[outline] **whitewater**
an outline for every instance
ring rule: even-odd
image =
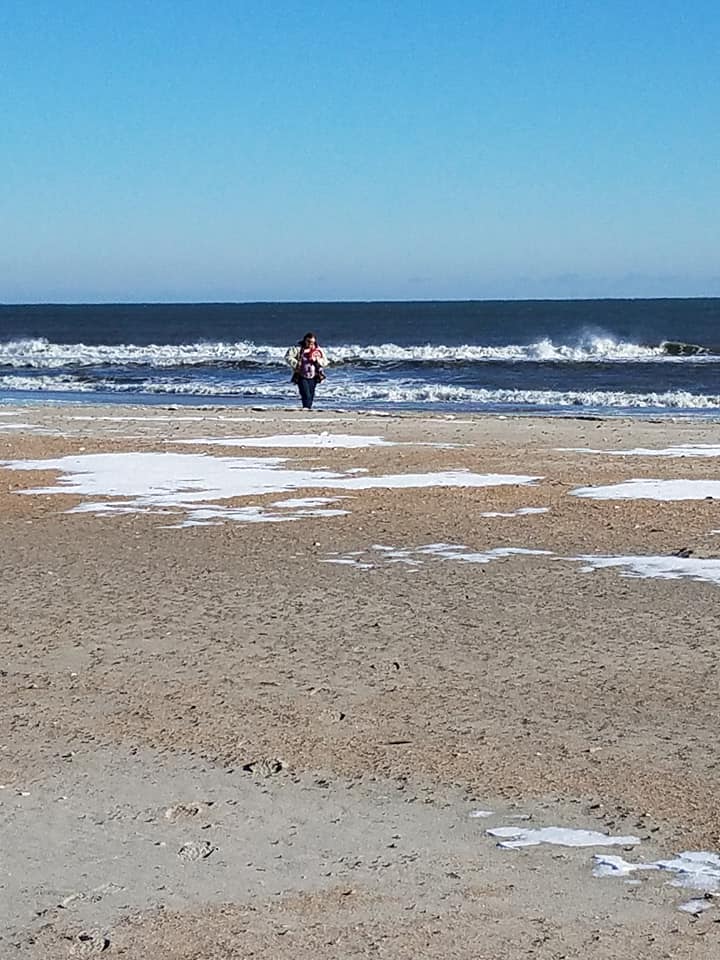
[[[227,403],[236,405],[285,406],[297,401],[284,358],[287,348],[307,329],[316,329],[331,362],[327,381],[319,388],[317,403],[349,409],[513,412],[713,416],[720,408],[720,351],[715,343],[720,325],[719,301],[575,301],[513,303],[168,305],[42,306],[0,307],[0,401],[87,401],[149,403]]]
[[[617,362],[621,361],[712,362],[714,358],[705,354],[678,356],[668,351],[668,343],[649,346],[615,340],[610,337],[592,336],[577,344],[555,343],[547,338],[528,344],[510,344],[501,346],[425,344],[403,346],[394,343],[372,344],[333,344],[326,347],[333,363],[433,362],[526,361]],[[44,337],[0,343],[0,367],[50,369],[68,366],[93,366],[99,364],[131,364],[160,367],[245,363],[259,365],[283,364],[286,348],[243,341],[231,343],[147,344],[119,344],[51,343]]]

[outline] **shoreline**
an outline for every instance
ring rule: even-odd
[[[325,406],[321,398],[308,416],[329,415],[388,418],[483,419],[509,419],[520,418],[558,420],[606,420],[616,422],[700,423],[705,424],[720,423],[720,410],[704,412],[644,410],[633,413],[625,409],[616,412],[605,410],[601,411],[573,412],[571,408],[559,408],[555,411],[539,410],[453,410],[416,408],[410,409],[343,407]],[[21,409],[77,407],[100,408],[130,408],[140,411],[151,411],[157,409],[172,411],[187,409],[202,411],[244,411],[248,413],[289,412],[305,413],[296,402],[286,404],[232,403],[222,398],[217,402],[201,402],[199,398],[169,400],[149,398],[145,401],[94,399],[88,397],[47,399],[35,397],[24,399],[0,396],[0,410],[17,408]]]
[[[658,873],[632,874],[637,885],[592,877],[593,854],[607,853],[637,864],[691,850],[720,853],[716,705],[720,498],[700,495],[720,478],[718,431],[710,422],[537,417],[377,415],[325,410],[202,408],[54,405],[0,407],[0,512],[6,547],[0,558],[0,585],[6,622],[3,685],[11,732],[0,758],[0,829],[7,832],[10,874],[3,881],[11,912],[7,943],[32,960],[63,955],[101,937],[136,960],[160,943],[170,960],[189,960],[208,951],[207,923],[228,956],[315,957],[355,956],[353,942],[391,944],[391,957],[476,958],[482,949],[517,960],[528,955],[533,917],[542,917],[549,937],[537,956],[655,957],[659,948],[689,960],[713,957],[717,904],[695,917],[677,909],[695,893],[667,885]],[[511,825],[592,830],[640,840],[617,848],[499,850],[485,829]],[[640,480],[657,484],[648,497],[587,498],[576,491],[610,489]],[[670,563],[672,576],[631,563],[650,556]],[[661,500],[662,485],[679,483],[680,499]],[[439,932],[436,948],[425,924],[430,915]],[[338,932],[320,942],[312,924]],[[470,815],[492,809],[487,823]],[[605,568],[592,560],[626,560]]]

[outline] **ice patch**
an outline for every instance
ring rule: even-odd
[[[720,585],[720,559],[670,556],[597,556],[588,555],[561,559],[584,564],[581,568],[581,572],[592,572],[599,569],[620,568],[624,577],[671,579],[689,579],[694,581],[714,583]]]
[[[615,837],[595,831],[554,827],[527,829],[516,827],[499,827],[486,830],[487,834],[500,840],[498,846],[510,849],[538,845],[543,843],[573,847],[608,846],[619,845],[627,846],[640,844],[640,838],[633,836],[619,836]]]
[[[523,507],[510,512],[483,512],[479,514],[480,517],[487,518],[510,518],[519,516],[541,514],[549,512],[549,508],[545,507]]]
[[[706,457],[720,457],[720,445],[700,444],[686,444],[673,446],[661,449],[641,448],[636,448],[628,450],[603,450],[591,448],[558,448],[558,452],[570,452],[618,456],[664,457],[673,458]]]
[[[216,500],[286,493],[305,488],[327,488],[340,490],[433,487],[472,487],[531,483],[537,478],[508,475],[481,475],[463,471],[439,473],[373,476],[334,472],[324,469],[296,469],[286,466],[286,458],[219,458],[201,454],[152,453],[114,453],[68,456],[56,459],[0,462],[0,467],[13,470],[57,470],[62,474],[55,485],[18,491],[25,494],[65,494],[120,498],[117,502],[87,503],[81,506],[82,512],[155,512],[164,508],[190,509],[201,505],[214,511],[215,518],[245,520],[256,517],[258,512],[217,507]],[[308,513],[301,509],[291,516],[297,520],[308,516],[337,516],[347,511],[327,511]],[[291,514],[286,510],[271,517],[277,521],[290,519]],[[188,518],[208,523],[212,518],[195,516]],[[270,520],[271,514],[264,509],[263,517]]]
[[[229,507],[219,504],[208,504],[207,506],[195,507],[185,505],[186,519],[176,524],[165,525],[167,529],[194,526],[218,525],[225,522],[286,522],[298,519],[317,517],[322,518],[347,515],[350,511],[338,509],[307,509],[301,508],[281,513],[260,506],[238,507]],[[133,514],[176,515],[176,511],[168,508],[140,507],[132,502],[128,504],[94,501],[81,504],[69,510],[68,513],[90,513],[101,516],[119,516]]]
[[[56,430],[37,424],[21,422],[14,422],[10,423],[4,422],[0,422],[0,432],[12,431],[16,431],[30,434],[48,436],[55,436],[62,435]]]
[[[424,562],[422,558],[426,557],[470,563],[489,563],[495,560],[518,555],[552,555],[550,551],[534,550],[523,548],[501,547],[482,552],[471,551],[467,546],[442,543],[434,543],[412,548],[398,548],[386,545],[374,544],[369,551],[348,553],[337,559],[330,559],[330,554],[321,561],[328,563],[351,563],[359,569],[369,569],[378,565],[373,559],[373,553],[382,555],[375,559],[384,564],[401,564],[411,567],[421,566]],[[352,560],[359,552],[365,559],[363,563]]]
[[[272,504],[273,507],[285,509],[306,508],[312,508],[335,502],[341,499],[347,499],[343,497],[339,498],[332,498],[316,497],[314,498],[292,498],[280,501],[277,501]]]
[[[441,486],[446,487],[487,487],[505,485],[528,485],[539,481],[543,477],[532,476],[489,474],[475,474],[465,470],[452,471],[427,474],[399,474],[374,477],[370,476],[355,477],[331,484],[336,489],[410,488]]]
[[[720,891],[720,856],[704,851],[686,851],[669,860],[659,860],[648,863],[632,863],[619,856],[595,855],[593,875],[597,877],[626,877],[636,872],[655,871],[664,871],[674,874],[673,885],[712,893]]]
[[[338,565],[347,565],[352,566],[358,569],[371,569],[375,566],[370,563],[364,562],[352,557],[339,557],[337,558],[326,558],[321,560],[320,562]]]
[[[319,434],[290,434],[261,437],[242,437],[175,439],[168,441],[170,443],[188,445],[211,445],[227,447],[293,448],[356,449],[380,446],[393,446],[397,444],[378,436],[331,434],[324,432]]]
[[[434,543],[411,548],[402,548],[375,543],[367,551],[356,551],[332,556],[340,559],[323,559],[323,562],[350,562],[351,558],[362,556],[364,561],[361,565],[353,560],[353,565],[360,569],[369,569],[380,564],[402,564],[412,567],[421,566],[427,557],[466,563],[486,564],[495,560],[517,556],[549,556],[558,561],[582,563],[581,572],[588,573],[600,569],[618,568],[622,576],[640,578],[681,579],[720,584],[720,558],[704,558],[669,556],[606,556],[584,555],[572,557],[557,557],[552,551],[514,547],[499,547],[481,551],[475,551],[464,545],[445,543]]]
[[[692,899],[678,906],[679,910],[695,916],[699,915],[712,907],[712,902],[707,899]]]
[[[304,417],[287,418],[272,416],[263,416],[195,415],[189,416],[172,414],[167,415],[111,416],[73,415],[69,419],[77,421],[137,422],[211,422],[255,423],[263,422],[304,423]],[[313,423],[330,423],[353,422],[358,418],[354,417],[318,417],[313,415]],[[15,414],[0,414],[1,415],[17,415]]]
[[[300,519],[337,517],[347,515],[350,511],[339,509],[296,509],[290,512],[277,513],[259,506],[255,507],[233,508],[220,505],[209,505],[208,507],[196,508],[188,510],[184,521],[177,524],[168,525],[168,528],[183,528],[191,526],[216,525],[226,522],[262,522],[279,523],[292,521]]]
[[[639,869],[652,870],[659,869],[656,865],[648,864],[632,864],[620,856],[614,855],[601,855],[599,854],[594,857],[595,865],[593,872],[593,876],[598,877],[613,877],[624,878],[630,876]]]
[[[670,480],[648,479],[632,479],[618,484],[594,487],[580,487],[570,492],[573,496],[602,500],[627,499],[647,499],[661,501],[681,501],[685,500],[720,499],[720,481],[712,480],[692,480],[682,479]]]
[[[434,556],[443,559],[472,563],[485,564],[497,559],[523,555],[532,556],[543,556],[552,555],[551,551],[529,549],[525,548],[505,547],[494,548],[487,551],[471,551],[466,546],[438,543],[418,548],[417,552],[426,555]]]

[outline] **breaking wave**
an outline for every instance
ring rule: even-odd
[[[720,394],[698,395],[682,390],[659,392],[637,392],[600,390],[478,389],[448,384],[433,384],[405,379],[363,383],[325,381],[322,390],[323,402],[343,406],[395,406],[410,407],[420,405],[454,406],[469,409],[542,409],[667,410],[705,411],[720,410]],[[296,396],[295,388],[290,384],[229,381],[218,382],[196,379],[147,379],[130,383],[108,378],[86,380],[66,374],[58,376],[30,376],[10,375],[0,376],[0,391],[54,393],[107,394],[142,396],[179,396],[223,399],[240,398],[269,402],[283,402]]]
[[[442,364],[484,362],[591,363],[633,362],[638,363],[663,361],[684,362],[716,359],[706,349],[695,345],[669,341],[655,345],[643,345],[603,336],[589,336],[572,343],[558,343],[546,338],[527,344],[448,346],[444,345],[350,344],[330,344],[326,347],[330,360],[337,364],[365,364],[381,366],[385,363]],[[278,366],[283,363],[286,347],[243,341],[228,343],[199,342],[176,345],[162,344],[138,345],[133,344],[97,345],[54,343],[43,337],[0,342],[0,367],[19,369],[50,369],[110,366],[129,366],[161,368],[188,367]]]

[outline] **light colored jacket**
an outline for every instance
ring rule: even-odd
[[[300,345],[296,345],[288,349],[285,355],[285,361],[294,369],[298,368],[301,351]],[[322,348],[317,348],[318,355],[314,362],[320,368],[326,367],[328,364],[327,356]]]

